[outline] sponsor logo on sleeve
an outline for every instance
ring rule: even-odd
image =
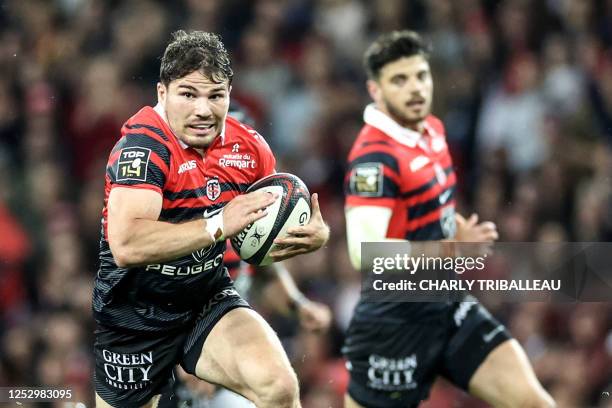
[[[119,181],[133,180],[138,181],[146,181],[147,170],[150,158],[151,150],[147,148],[137,147],[129,147],[121,150],[118,161],[116,180]]]
[[[354,193],[358,195],[370,197],[378,197],[382,196],[383,188],[383,169],[381,163],[365,163],[355,166],[353,169],[350,176],[350,190]]]

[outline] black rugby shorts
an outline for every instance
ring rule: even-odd
[[[216,323],[227,313],[236,307],[249,307],[248,303],[237,293],[232,285],[221,289],[204,306],[194,323],[182,328],[163,331],[149,332],[135,331],[99,325],[95,332],[95,342],[94,346],[95,360],[94,382],[96,392],[101,398],[114,407],[129,408],[142,406],[154,396],[171,389],[173,381],[173,368],[179,362],[187,372],[193,374],[205,340]]]
[[[359,404],[368,408],[398,408],[415,407],[428,397],[430,389],[437,375],[443,376],[462,389],[467,390],[471,377],[490,352],[500,344],[511,338],[506,328],[472,297],[468,296],[461,302],[456,302],[449,306],[449,311],[436,319],[423,322],[371,320],[354,319],[351,323],[343,349],[350,375],[348,394]]]

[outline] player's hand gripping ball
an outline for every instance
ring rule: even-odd
[[[248,263],[262,266],[271,264],[273,261],[268,254],[279,247],[273,241],[279,236],[284,236],[289,228],[306,225],[309,221],[311,216],[311,205],[310,194],[304,182],[296,176],[288,173],[277,173],[259,180],[250,186],[246,193],[260,190],[279,194],[278,198],[272,205],[267,208],[267,215],[248,226],[231,240],[231,244],[242,260]]]

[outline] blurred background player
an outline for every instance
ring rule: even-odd
[[[480,222],[475,214],[466,219],[455,213],[454,193],[456,180],[442,122],[430,113],[433,93],[433,82],[428,61],[428,51],[420,36],[413,31],[393,31],[378,38],[366,51],[364,61],[368,76],[367,89],[374,102],[365,108],[363,127],[350,151],[346,180],[346,220],[348,245],[353,267],[360,269],[362,242],[409,240],[412,255],[440,256],[437,247],[434,252],[424,241],[455,241],[473,243],[491,243],[499,237],[494,223]],[[521,347],[495,318],[470,295],[466,294],[461,302],[386,302],[361,299],[355,309],[343,349],[351,376],[346,403],[347,407],[395,408],[416,406],[427,397],[437,375],[443,376],[459,387],[497,407],[553,407],[553,401],[539,383]]]

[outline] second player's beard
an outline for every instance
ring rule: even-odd
[[[420,115],[416,115],[412,117],[408,117],[401,109],[397,109],[393,104],[386,100],[384,100],[385,106],[391,117],[402,126],[405,127],[420,131],[419,126],[424,120],[428,116],[429,110]]]

